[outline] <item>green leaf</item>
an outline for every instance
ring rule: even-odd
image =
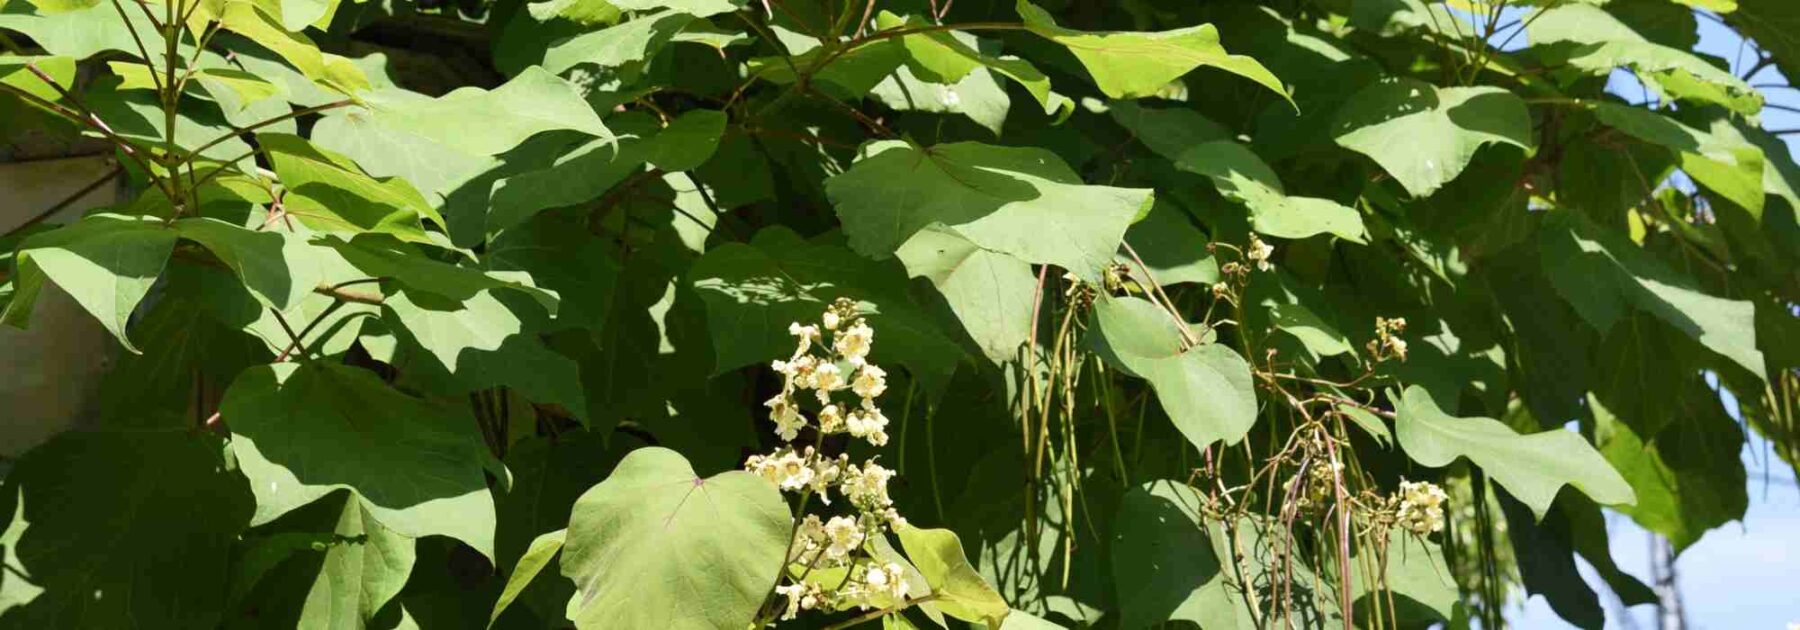
[[[1524,101],[1509,91],[1492,87],[1440,88],[1414,79],[1389,77],[1356,93],[1340,110],[1332,131],[1337,144],[1371,158],[1415,197],[1426,197],[1458,176],[1482,146],[1496,143],[1513,145],[1528,152],[1533,150],[1532,122]]]
[[[808,37],[796,35],[783,39],[791,46],[792,58],[776,57],[760,57],[749,60],[746,68],[760,79],[780,85],[791,84],[812,71],[809,82],[825,93],[840,100],[856,102],[906,63],[907,54],[900,42],[894,39],[875,40],[837,54]]]
[[[145,34],[157,31],[143,11],[126,11],[123,20],[110,2],[99,2],[80,10],[58,13],[32,10],[31,3],[15,0],[0,6],[0,29],[12,30],[27,35],[50,55],[82,60],[109,51],[135,55],[139,53],[131,31]]]
[[[1250,57],[1229,54],[1220,43],[1217,29],[1209,24],[1161,32],[1084,32],[1059,27],[1049,13],[1025,0],[1019,0],[1015,7],[1029,30],[1069,49],[1087,69],[1103,93],[1113,99],[1138,98],[1156,94],[1171,82],[1202,66],[1213,67],[1250,79],[1292,102],[1286,89],[1276,76]]]
[[[161,274],[177,239],[177,232],[148,217],[133,218],[112,214],[95,214],[61,228],[29,237],[20,244],[16,262],[19,290],[0,319],[21,326],[28,320],[38,286],[45,277],[57,284],[116,337],[131,353],[139,352],[126,334],[129,318]]]
[[[41,99],[54,102],[61,100],[61,92],[56,88],[70,89],[75,76],[76,60],[69,57],[0,55],[0,84],[17,88]],[[48,82],[31,71],[30,67],[35,67],[53,80],[54,84]]]
[[[338,492],[320,501],[331,510],[321,513],[331,519],[313,525],[313,530],[328,534],[316,575],[307,591],[297,626],[304,628],[347,628],[364,627],[377,617],[378,612],[398,595],[415,567],[415,541],[383,527],[369,510],[349,492]]]
[[[379,278],[392,278],[407,287],[459,301],[471,299],[479,292],[503,288],[520,292],[533,299],[552,315],[556,314],[559,298],[555,293],[538,288],[529,283],[529,277],[513,272],[488,272],[444,262],[425,256],[410,245],[383,238],[366,236],[347,242],[328,240],[322,243],[338,251],[345,260],[368,275]]]
[[[425,220],[443,227],[444,221],[419,192],[402,179],[377,180],[365,174],[348,158],[322,149],[296,136],[281,134],[261,134],[258,139],[286,191],[282,201],[286,212],[311,228],[348,237],[367,232],[391,234],[409,242],[438,244],[424,229]]]
[[[744,7],[744,2],[729,0],[608,0],[609,3],[624,11],[648,11],[666,8],[702,18],[736,11]]]
[[[891,255],[916,232],[935,223],[952,230],[978,246],[1035,263],[1054,264],[1088,278],[1097,278],[1101,269],[1110,263],[1130,222],[1150,206],[1152,191],[1087,185],[1055,155],[1043,149],[1002,147],[968,142],[939,145],[925,150],[899,142],[879,142],[866,147],[867,155],[842,174],[826,180],[826,193],[833,203],[853,250],[880,259]]]
[[[317,124],[311,139],[319,146],[341,152],[375,176],[403,178],[431,197],[434,205],[464,185],[480,186],[478,193],[485,198],[487,183],[473,178],[501,167],[502,161],[493,157],[513,150],[534,154],[541,147],[561,148],[561,143],[526,144],[527,140],[561,131],[572,137],[596,136],[603,147],[616,139],[571,84],[537,68],[530,68],[493,91],[466,87],[436,98],[397,88],[378,89],[364,96],[365,107],[347,107],[330,110]]]
[[[587,419],[587,402],[579,376],[579,368],[573,361],[548,349],[535,335],[524,334],[521,319],[486,289],[461,302],[440,299],[435,296],[402,291],[389,296],[382,306],[401,331],[470,390],[501,386],[512,387],[532,402],[560,405],[584,423]]]
[[[729,471],[710,478],[699,478],[680,453],[652,446],[629,453],[608,479],[587,492],[574,504],[561,564],[563,575],[575,581],[578,590],[568,609],[578,628],[654,627],[672,630],[706,630],[747,626],[757,613],[783,565],[790,541],[791,515],[775,485],[744,471]]]
[[[1009,612],[1007,604],[969,563],[962,544],[954,532],[946,529],[922,529],[907,524],[895,529],[907,557],[924,577],[936,599],[930,603],[945,614],[965,621],[986,623],[989,627],[1000,627]]]
[[[371,372],[325,362],[310,362],[300,365],[288,363],[253,368],[242,373],[227,390],[219,414],[233,433],[231,447],[258,500],[254,524],[265,523],[341,488],[351,489],[373,517],[390,530],[413,539],[434,534],[457,538],[491,558],[495,515],[493,504],[482,470],[483,446],[466,407],[444,406],[407,396],[391,388]]]
[[[1149,381],[1165,413],[1189,442],[1203,449],[1218,441],[1236,444],[1256,421],[1257,405],[1249,364],[1233,350],[1215,343],[1183,349],[1182,335],[1162,308],[1143,299],[1124,297],[1097,300],[1094,309],[1094,350],[1116,368]]]
[[[691,14],[669,9],[637,17],[613,26],[579,35],[551,44],[542,57],[542,71],[555,75],[560,75],[580,65],[593,64],[612,71],[627,85],[634,83],[642,75],[645,65],[679,32],[697,19]]]
[[[567,130],[602,139],[613,137],[598,115],[570,83],[541,68],[532,67],[492,91],[466,86],[434,99],[399,90],[379,91],[365,96],[372,117],[386,128],[423,137],[456,151],[473,155],[496,155],[514,148],[535,134],[558,130]]]
[[[983,249],[954,232],[943,228],[929,227],[910,238],[896,254],[913,277],[925,277],[934,285],[988,359],[999,365],[1015,360],[1030,335],[1030,315],[1037,284],[1029,264],[1007,255]]]
[[[1110,116],[1152,151],[1169,160],[1175,160],[1192,147],[1205,143],[1232,139],[1233,133],[1193,109],[1181,107],[1148,107],[1136,101],[1116,101],[1108,104]]]
[[[1142,273],[1136,266],[1139,258],[1157,282],[1165,286],[1186,283],[1213,284],[1220,279],[1218,264],[1208,249],[1209,237],[1196,226],[1186,210],[1171,200],[1156,199],[1150,212],[1128,229],[1124,240],[1137,255],[1137,260],[1123,252],[1115,257],[1115,261],[1128,266],[1136,273]]]
[[[1762,150],[1745,140],[1727,125],[1714,128],[1724,133],[1710,133],[1698,130],[1646,109],[1609,103],[1595,103],[1593,112],[1601,122],[1640,140],[1665,147],[1676,154],[1679,166],[1699,183],[1716,192],[1757,216],[1761,215],[1765,200],[1765,162]]]
[[[1015,57],[995,56],[982,53],[975,37],[961,31],[935,31],[901,36],[900,41],[908,56],[907,67],[910,74],[925,82],[954,85],[963,85],[975,70],[984,67],[1019,84],[1035,99],[1048,115],[1073,107],[1073,102],[1052,92],[1050,79],[1029,62]],[[911,17],[904,18],[884,10],[875,18],[879,31],[901,28],[918,28],[927,25],[922,19]]]
[[[489,618],[488,627],[492,627],[501,615],[519,596],[531,582],[561,551],[565,543],[567,529],[561,529],[538,536],[533,540],[524,554],[513,568]]]
[[[1636,501],[1630,484],[1578,434],[1560,428],[1522,436],[1495,419],[1477,417],[1459,418],[1446,414],[1425,388],[1415,385],[1407,387],[1403,398],[1390,391],[1388,397],[1396,403],[1397,438],[1402,448],[1413,461],[1432,468],[1447,466],[1460,457],[1466,457],[1532,509],[1541,519],[1564,484],[1572,485],[1603,505],[1626,505]]]
[[[1676,398],[1671,404],[1677,408],[1675,425],[1646,440],[1613,415],[1595,395],[1587,398],[1595,423],[1596,444],[1630,484],[1638,499],[1634,505],[1617,508],[1645,528],[1665,536],[1677,554],[1699,540],[1707,531],[1743,517],[1748,504],[1745,469],[1738,457],[1745,438],[1737,423],[1724,414],[1716,393],[1691,376],[1679,391],[1664,392]]]
[[[1574,1],[1551,7],[1530,18],[1528,36],[1547,64],[1566,65],[1594,75],[1604,75],[1618,68],[1630,68],[1649,84],[1677,97],[1724,106],[1744,115],[1755,115],[1762,109],[1763,97],[1743,80],[1689,52],[1652,42],[1603,8]]]
[[[1654,316],[1762,379],[1764,363],[1762,353],[1757,349],[1753,303],[1716,297],[1699,291],[1694,284],[1618,234],[1606,232],[1566,212],[1552,212],[1540,234],[1543,268],[1560,294],[1573,306],[1583,319],[1603,334],[1635,308]]]
[[[217,17],[223,28],[248,38],[278,55],[307,78],[332,90],[345,94],[353,94],[368,90],[371,86],[369,78],[349,59],[324,52],[308,37],[284,26],[279,19],[271,16],[253,0],[226,0]]]
[[[1232,141],[1212,141],[1193,146],[1172,158],[1177,168],[1209,177],[1226,198],[1245,204],[1251,211],[1251,225],[1258,233],[1284,238],[1303,238],[1326,233],[1357,243],[1368,243],[1368,233],[1357,211],[1330,200],[1286,195],[1276,173],[1245,145]]]
[[[946,385],[962,355],[909,297],[904,276],[895,265],[871,262],[826,239],[805,240],[782,226],[762,229],[749,244],[727,243],[712,249],[694,263],[687,277],[706,306],[706,317],[716,359],[714,375],[791,354],[794,342],[787,330],[789,323],[815,321],[838,296],[853,299],[878,335],[870,359],[878,363],[896,362],[903,365],[931,391]]]
[[[319,286],[325,276],[325,271],[317,259],[321,254],[318,248],[308,243],[303,236],[284,230],[255,231],[216,219],[197,217],[177,220],[174,225],[181,238],[192,240],[204,246],[237,275],[244,285],[263,305],[285,312]]]
[[[1394,608],[1402,615],[1406,615],[1415,605],[1429,612],[1429,621],[1451,621],[1460,602],[1456,583],[1440,545],[1396,527],[1389,530],[1385,544],[1376,558],[1364,558],[1363,553],[1376,551],[1367,547],[1359,547],[1351,558],[1353,568],[1367,562],[1382,572],[1382,580],[1377,589],[1371,587],[1362,571],[1354,569],[1352,574],[1355,605],[1359,614],[1389,614],[1387,598],[1392,595]],[[1400,616],[1401,624],[1412,620],[1404,616]]]
[[[1150,628],[1166,621],[1182,620],[1197,623],[1206,628],[1240,628],[1236,612],[1242,605],[1227,585],[1226,578],[1208,535],[1208,519],[1201,510],[1205,498],[1189,486],[1161,479],[1128,490],[1119,503],[1111,540],[1112,574],[1121,613],[1121,628]]]
[[[225,592],[230,547],[250,517],[250,498],[239,475],[228,467],[218,439],[185,431],[150,432],[68,432],[19,458],[0,488],[0,515],[8,523],[0,533],[5,578],[0,580],[0,612],[11,623],[40,628],[212,627],[219,623]]]

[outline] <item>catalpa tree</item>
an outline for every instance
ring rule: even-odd
[[[109,153],[125,195],[65,223],[54,206],[6,233],[0,320],[28,330],[40,296],[63,292],[117,341],[87,426],[38,444],[13,462],[0,490],[0,624],[29,628],[996,628],[1501,627],[1503,607],[1535,593],[1578,627],[1605,623],[1599,596],[1575,571],[1578,556],[1627,604],[1656,597],[1609,558],[1604,513],[1623,513],[1679,551],[1746,510],[1744,444],[1756,433],[1791,467],[1797,454],[1800,166],[1758,118],[1766,103],[1750,77],[1800,73],[1800,6],[1786,0],[1017,0],[494,0],[10,0],[0,4],[0,139],[44,137]],[[1736,31],[1755,55],[1740,67],[1694,51],[1702,20]],[[15,379],[42,366],[9,361]]]

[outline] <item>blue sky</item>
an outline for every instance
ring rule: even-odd
[[[1785,629],[1790,622],[1800,622],[1800,489],[1790,468],[1767,452],[1765,442],[1753,436],[1743,455],[1749,473],[1750,506],[1743,520],[1711,531],[1684,552],[1675,564],[1690,627],[1714,629]],[[1651,544],[1649,534],[1623,515],[1607,514],[1612,554],[1619,567],[1648,582]],[[1740,74],[1756,62],[1754,50],[1732,31],[1703,15],[1699,20],[1700,51],[1730,61],[1733,72]],[[1585,564],[1577,559],[1590,584],[1595,585],[1608,611],[1608,628],[1657,628],[1653,605],[1629,608],[1630,622],[1617,618],[1618,605]],[[1552,612],[1542,597],[1534,597],[1507,614],[1510,621],[1518,628],[1572,628]],[[1767,108],[1762,115],[1763,127],[1773,130],[1800,129],[1800,114]],[[1764,88],[1767,102],[1800,108],[1800,91],[1783,88]],[[1619,73],[1612,84],[1614,91],[1635,100],[1641,91],[1629,74]],[[1750,79],[1753,84],[1789,85],[1787,80],[1772,66]],[[1791,155],[1795,153],[1800,134],[1785,137]]]

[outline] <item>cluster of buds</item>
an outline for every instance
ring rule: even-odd
[[[1338,479],[1344,470],[1343,465],[1340,461],[1318,460],[1306,468],[1304,479],[1294,479],[1290,483],[1302,484],[1295,506],[1302,511],[1319,511],[1335,502]]]
[[[784,377],[781,391],[765,402],[776,436],[784,443],[772,453],[749,457],[744,467],[786,492],[819,500],[820,505],[831,506],[834,493],[847,500],[849,513],[827,516],[809,513],[800,519],[790,549],[787,576],[775,591],[786,600],[781,619],[792,619],[804,610],[834,611],[887,608],[905,601],[909,590],[902,566],[876,556],[873,542],[905,523],[889,497],[888,484],[895,474],[872,459],[856,464],[845,453],[830,458],[811,446],[799,447],[792,443],[809,427],[820,437],[841,432],[879,447],[888,443],[887,419],[875,402],[887,389],[886,372],[869,361],[875,333],[851,300],[840,298],[826,309],[817,325],[790,324],[789,331],[796,339],[796,347],[789,359],[773,361],[772,368]]]
[[[1400,335],[1404,332],[1406,325],[1405,318],[1394,318],[1390,319],[1377,317],[1375,330],[1376,338],[1370,341],[1367,347],[1369,354],[1378,362],[1390,359],[1407,360],[1407,343]]]

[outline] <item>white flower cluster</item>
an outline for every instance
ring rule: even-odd
[[[1260,271],[1269,271],[1273,269],[1273,261],[1274,247],[1262,241],[1256,234],[1252,233],[1249,238],[1249,243],[1246,253],[1246,257]]]
[[[904,524],[887,491],[894,472],[871,460],[856,464],[843,454],[828,458],[813,446],[799,447],[792,444],[806,428],[814,430],[819,438],[843,432],[878,447],[888,443],[887,420],[875,402],[887,389],[886,372],[867,360],[874,342],[874,330],[858,315],[855,302],[840,298],[824,312],[818,325],[790,324],[789,331],[796,339],[796,347],[789,359],[773,361],[771,367],[783,376],[782,391],[765,402],[776,434],[785,444],[770,454],[750,456],[744,467],[785,491],[829,505],[834,491],[846,499],[855,515],[806,515],[799,521],[791,547],[787,579],[775,591],[786,599],[781,619],[791,619],[804,610],[834,611],[891,607],[905,601],[909,591],[902,566],[875,556],[871,541]],[[818,404],[811,421],[802,405]],[[855,400],[841,400],[846,389]]]
[[[1396,517],[1399,524],[1418,535],[1425,535],[1441,531],[1445,523],[1443,504],[1448,498],[1444,490],[1438,486],[1429,482],[1412,482],[1403,480],[1400,487],[1400,502]]]

